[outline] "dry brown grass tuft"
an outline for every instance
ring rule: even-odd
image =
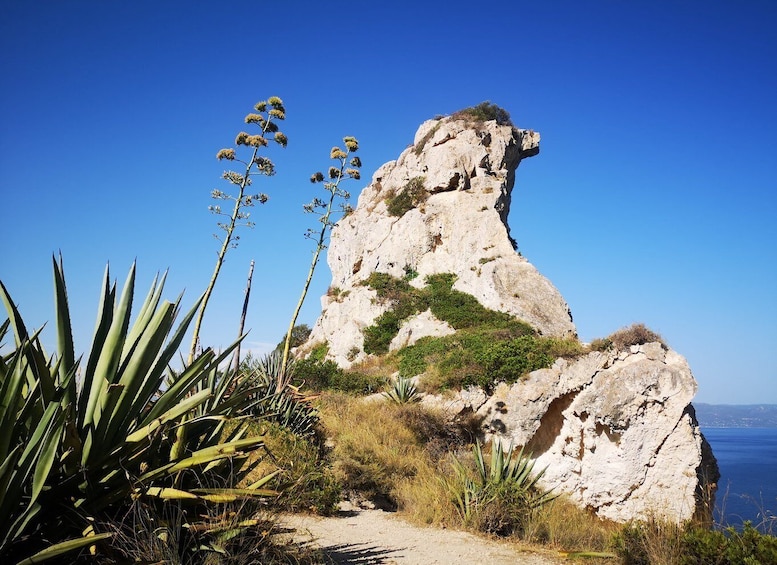
[[[653,342],[659,342],[666,349],[666,345],[662,337],[648,328],[643,323],[636,323],[621,329],[612,334],[607,338],[617,349],[622,350],[634,345],[640,345]]]
[[[599,519],[591,513],[578,507],[566,498],[562,496],[536,510],[525,527],[525,535],[527,540],[542,544],[563,551],[608,551],[611,547],[612,538],[619,529],[619,525]]]

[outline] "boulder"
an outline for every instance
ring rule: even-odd
[[[542,481],[544,486],[566,494],[576,503],[604,518],[619,522],[637,519],[660,518],[679,523],[709,511],[719,474],[714,456],[701,432],[690,402],[698,388],[685,358],[656,342],[631,347],[623,351],[592,352],[573,361],[559,359],[551,368],[535,371],[513,385],[499,384],[491,397],[479,396],[470,389],[455,397],[429,397],[424,402],[465,413],[475,411],[482,421],[482,430],[486,438],[516,447],[523,446],[536,462],[536,469],[546,468]]]

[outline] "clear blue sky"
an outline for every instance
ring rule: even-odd
[[[1,1],[0,6],[0,191],[0,275],[32,327],[53,319],[51,254],[63,250],[78,347],[84,350],[92,335],[102,273],[107,262],[121,283],[135,257],[141,297],[157,271],[170,270],[166,296],[172,300],[184,288],[186,308],[205,288],[216,256],[215,219],[207,210],[212,188],[225,188],[215,151],[230,145],[255,101],[277,94],[286,103],[288,149],[270,148],[279,173],[254,185],[271,200],[253,213],[257,228],[243,231],[240,248],[230,253],[205,321],[203,341],[219,347],[235,338],[249,260],[257,260],[248,324],[248,346],[262,352],[279,342],[300,292],[312,248],[302,235],[313,220],[300,207],[317,193],[308,176],[329,166],[328,150],[348,134],[360,139],[365,181],[351,186],[355,197],[379,165],[400,155],[423,120],[489,99],[508,110],[517,126],[542,132],[541,153],[520,165],[509,224],[523,254],[557,286],[570,304],[581,339],[590,341],[638,320],[662,334],[672,347],[687,357],[701,388],[696,401],[719,403],[777,403],[777,2],[772,0],[718,1],[633,1],[373,2],[337,4],[322,2],[183,2]],[[325,263],[317,274],[300,322],[314,323],[330,276]]]

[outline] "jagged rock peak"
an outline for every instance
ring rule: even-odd
[[[574,336],[576,332],[567,303],[553,285],[516,251],[507,223],[516,169],[522,159],[539,153],[539,133],[516,128],[503,120],[479,121],[461,113],[424,122],[417,131],[413,143],[397,159],[381,166],[358,198],[356,209],[334,226],[327,258],[333,276],[329,294],[321,298],[323,310],[307,345],[327,342],[330,357],[343,367],[365,358],[363,331],[391,306],[376,299],[376,292],[362,283],[375,271],[410,281],[411,286],[423,287],[427,276],[451,272],[457,277],[453,288],[473,296],[485,307],[510,314],[532,325],[543,335]],[[403,339],[394,341],[393,348],[408,344],[425,335],[439,335],[451,329],[427,313],[406,321],[412,329],[402,328]]]

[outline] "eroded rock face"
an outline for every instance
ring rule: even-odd
[[[469,391],[459,401],[428,398],[427,402],[462,410],[474,410],[483,420],[483,431],[488,438],[526,448],[536,460],[538,469],[547,467],[543,480],[544,484],[566,494],[579,505],[594,511],[601,517],[621,522],[652,517],[663,517],[676,522],[689,519],[706,504],[710,504],[708,486],[713,490],[719,475],[714,457],[700,430],[690,403],[698,388],[685,359],[674,351],[664,349],[659,342],[632,347],[627,351],[594,352],[572,362],[559,360],[549,369],[535,371],[514,385],[499,385],[492,396],[477,405],[465,406],[467,399],[483,399]]]
[[[397,160],[385,164],[374,174],[371,184],[362,191],[354,212],[339,222],[333,231],[327,255],[332,274],[332,286],[340,290],[335,299],[329,296],[322,297],[322,315],[316,323],[308,345],[327,341],[330,355],[343,368],[364,358],[362,331],[389,307],[375,300],[377,293],[361,283],[373,272],[387,273],[398,278],[417,273],[411,284],[422,287],[426,276],[439,273],[454,273],[458,278],[453,288],[473,295],[487,308],[509,313],[529,323],[545,335],[572,336],[576,333],[568,306],[556,288],[513,248],[506,222],[516,169],[521,159],[538,153],[539,134],[490,121],[477,123],[443,118],[424,122],[415,135],[414,145],[406,149]],[[411,335],[401,342],[406,345],[425,335],[440,335],[441,323],[429,313],[406,323],[413,323]]]

